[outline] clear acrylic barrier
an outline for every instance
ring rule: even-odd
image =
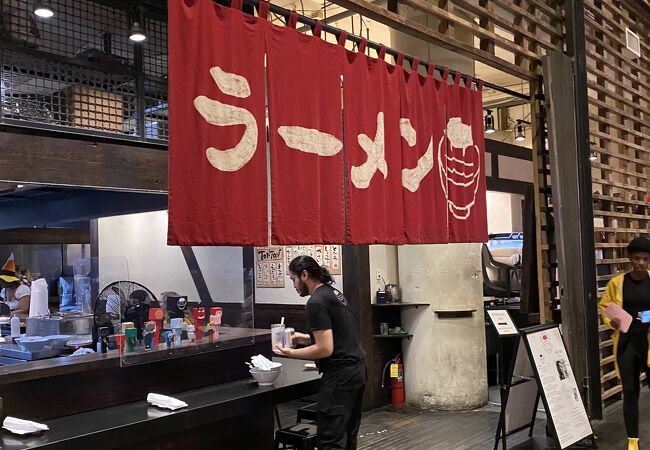
[[[179,278],[179,272],[161,272],[141,274],[132,278],[142,280],[142,285],[156,286],[155,297],[148,305],[141,305],[138,312],[131,307],[122,316],[122,332],[113,339],[115,348],[109,343],[108,353],[119,355],[122,365],[131,365],[210,352],[247,345],[254,343],[256,332],[253,328],[253,278],[252,269],[220,267],[218,274],[204,271],[205,283],[198,287],[188,270],[185,278]],[[164,280],[175,280],[176,291],[169,281]],[[124,326],[135,328],[132,332]],[[166,288],[171,290],[159,292]]]

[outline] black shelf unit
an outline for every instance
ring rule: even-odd
[[[405,338],[410,339],[414,336],[412,334],[396,335],[388,335],[374,334],[373,337],[376,338],[380,338],[399,339],[403,339]]]
[[[391,303],[381,304],[373,303],[371,307],[384,308],[396,307],[403,308],[414,307],[414,308],[430,306],[430,303],[417,302],[395,302]]]

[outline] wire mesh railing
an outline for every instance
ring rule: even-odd
[[[102,3],[88,0],[55,0],[51,2],[55,15],[48,19],[39,18],[33,13],[34,2],[23,0],[0,0],[0,123],[33,128],[46,129],[143,141],[165,141],[167,137],[167,21],[147,17],[144,21],[148,39],[138,45],[129,40],[130,17],[132,12],[106,2]]]

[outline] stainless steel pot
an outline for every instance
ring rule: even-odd
[[[397,302],[401,301],[401,291],[399,285],[395,284],[386,284],[385,290],[389,293],[392,302]]]

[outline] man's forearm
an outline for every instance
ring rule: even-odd
[[[289,356],[293,358],[307,360],[314,360],[323,358],[329,356],[325,350],[320,348],[316,345],[309,345],[309,346],[302,348],[292,350]]]

